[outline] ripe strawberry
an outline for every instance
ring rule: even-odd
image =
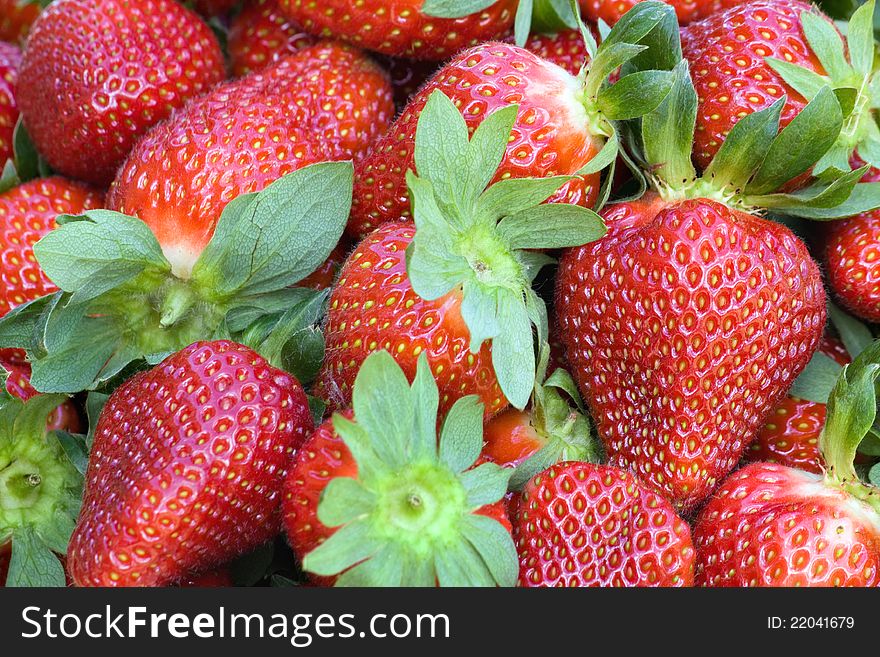
[[[231,22],[228,39],[228,48],[232,64],[232,74],[238,77],[260,69],[317,42],[316,38],[303,31],[299,26],[284,15],[278,7],[278,0],[250,0]]]
[[[819,439],[825,424],[826,412],[826,404],[798,398],[788,395],[767,420],[745,455],[746,460],[752,462],[771,462],[819,474],[824,472],[824,464],[819,448]],[[851,359],[843,344],[826,334],[820,344],[818,350],[841,365],[847,365]]]
[[[399,113],[403,111],[414,96],[437,71],[439,66],[436,62],[415,60],[396,57],[389,57],[378,55],[377,58],[388,71],[394,91],[395,105]]]
[[[664,0],[674,7],[679,23],[684,25],[696,20],[718,13],[723,9],[736,6],[742,3],[746,0]],[[596,22],[601,19],[609,25],[613,25],[640,0],[579,0],[579,5],[584,16],[590,20]]]
[[[475,396],[461,399],[451,408],[438,431],[438,391],[424,355],[420,357],[412,387],[388,352],[372,354],[361,368],[354,386],[353,408],[326,421],[303,445],[285,483],[284,522],[288,538],[303,568],[323,585],[421,586],[512,586],[516,578],[516,555],[502,501],[511,471],[478,459],[482,442],[482,408]]]
[[[328,289],[332,287],[343,264],[346,258],[346,251],[341,245],[337,245],[332,251],[329,256],[321,266],[298,283],[299,287],[307,287],[319,290]]]
[[[141,136],[190,99],[206,91],[226,76],[223,56],[214,34],[196,15],[173,0],[56,0],[42,13],[33,26],[22,61],[17,97],[25,125],[38,150],[53,168],[64,175],[101,185],[109,184],[118,167]]]
[[[17,46],[0,41],[0,162],[5,162],[13,157],[13,133],[19,114],[15,96],[15,90],[21,58],[21,53]]]
[[[27,182],[0,194],[0,264],[0,277],[2,281],[0,288],[0,317],[14,308],[57,289],[46,276],[35,261],[33,250],[33,244],[56,226],[56,215],[79,214],[86,210],[103,206],[103,199],[100,194],[81,184],[58,177],[51,177]]]
[[[576,29],[565,29],[553,34],[536,33],[531,35],[525,43],[524,48],[562,68],[572,75],[577,76],[589,58],[589,52],[580,31]],[[595,38],[598,32],[594,28],[593,33]]]
[[[273,66],[243,79],[226,83],[188,105],[170,121],[156,127],[136,147],[119,172],[108,197],[109,208],[143,219],[155,235],[176,272],[186,276],[212,235],[222,210],[232,198],[261,190],[271,182],[303,166],[320,161],[349,159],[360,155],[386,127],[394,113],[389,84],[382,70],[356,49],[326,41],[304,49]]]
[[[320,4],[306,0],[280,0],[280,9],[288,16],[312,34],[343,39],[370,50],[393,56],[432,60],[442,60],[467,47],[503,36],[513,25],[517,4],[516,0],[497,0],[488,7],[475,11],[465,5],[455,18],[440,18],[430,15],[422,0],[395,0],[391,2],[339,0],[327,0]]]
[[[41,8],[39,0],[26,1],[20,0],[0,0],[0,41],[5,41],[15,43],[23,42],[29,31]]]
[[[880,582],[880,511],[877,504],[878,490],[853,483],[863,494],[854,496],[842,483],[797,469],[769,463],[754,463],[731,475],[701,512],[694,529],[694,540],[698,554],[696,584],[704,586],[877,586]]]
[[[228,588],[234,585],[231,573],[228,567],[221,567],[221,568],[198,575],[190,575],[176,585],[182,588]]]
[[[684,57],[690,62],[696,90],[700,100],[694,154],[697,165],[705,169],[736,122],[742,117],[770,106],[784,96],[786,100],[779,125],[784,127],[803,111],[808,100],[812,100],[825,85],[850,91],[853,110],[846,117],[836,145],[815,165],[817,173],[831,166],[847,171],[854,151],[876,166],[873,155],[880,144],[880,132],[876,125],[876,102],[870,93],[874,53],[874,41],[871,26],[873,3],[864,6],[854,15],[849,27],[851,38],[847,47],[830,19],[809,4],[795,0],[755,0],[712,15],[681,30]],[[807,179],[806,175],[790,183],[791,188],[802,186]]]
[[[71,540],[67,563],[76,586],[160,586],[187,576],[189,572],[209,570],[255,548],[274,536],[280,528],[281,489],[291,458],[313,427],[305,393],[293,376],[271,366],[253,350],[228,341],[198,342],[171,356],[154,368],[131,377],[110,396],[98,420],[87,473],[83,510]]]
[[[239,0],[193,0],[193,5],[196,11],[200,14],[207,17],[214,17],[229,13],[237,4]]]
[[[531,479],[524,489],[513,525],[520,565],[519,586],[692,586],[695,555],[688,525],[676,513],[670,504],[640,483],[634,475],[614,467],[572,461],[555,465]]]

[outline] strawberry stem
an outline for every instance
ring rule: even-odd
[[[177,281],[169,289],[165,298],[162,303],[160,314],[160,326],[163,328],[168,328],[176,324],[192,307],[196,300],[196,296],[190,285],[184,281]]]

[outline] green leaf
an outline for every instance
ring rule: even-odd
[[[376,453],[384,463],[394,468],[403,466],[409,451],[409,445],[415,419],[415,412],[409,382],[400,367],[387,351],[371,353],[362,364],[354,383],[352,405],[357,422],[366,432]]]
[[[459,473],[471,467],[477,459],[483,446],[483,404],[476,395],[469,395],[456,401],[446,416],[442,427],[439,448],[439,454],[440,460],[451,468],[455,473]]]
[[[590,99],[597,98],[599,92],[607,78],[625,63],[644,51],[648,47],[630,43],[610,43],[606,41],[602,45],[595,59],[591,62],[584,89],[584,96]]]
[[[24,125],[20,116],[13,131],[13,146],[15,170],[20,181],[25,182],[42,176],[42,169],[46,166],[43,162]]]
[[[710,164],[703,174],[703,178],[711,180],[717,188],[722,189],[729,187],[741,190],[766,156],[772,142],[777,133],[781,111],[786,101],[783,96],[769,107],[742,117],[733,127]]]
[[[21,181],[19,177],[13,161],[8,159],[5,163],[3,167],[2,173],[0,173],[0,195],[19,185]]]
[[[581,413],[586,414],[586,411],[576,383],[570,374],[564,369],[558,368],[544,381],[543,386],[556,388],[564,392],[575,404]]]
[[[521,0],[518,4],[514,25],[514,39],[516,44],[520,47],[524,47],[528,39],[532,24],[534,8],[534,0]]]
[[[497,502],[502,499],[507,491],[509,481],[512,473],[511,469],[502,467],[493,463],[484,463],[474,468],[463,472],[461,476],[461,481],[467,493],[467,503],[470,508],[477,509],[483,506]]]
[[[428,16],[433,16],[439,18],[458,18],[470,15],[481,11],[493,5],[498,0],[426,0],[421,8],[422,13]]]
[[[439,391],[428,362],[426,352],[423,351],[419,356],[417,364],[416,375],[411,387],[411,392],[415,416],[413,432],[411,443],[410,458],[414,461],[436,459],[438,446],[437,435],[437,419],[439,403]]]
[[[516,585],[519,569],[517,554],[511,535],[497,520],[481,515],[472,514],[467,517],[462,525],[462,533],[471,546],[479,553],[497,585],[505,587],[512,587]]]
[[[802,28],[813,53],[818,57],[823,67],[834,80],[842,80],[852,75],[853,71],[846,59],[844,52],[844,45],[839,33],[829,21],[812,12],[805,11],[800,13],[800,19]]]
[[[463,287],[461,307],[461,314],[470,334],[470,351],[475,354],[479,351],[484,341],[494,338],[502,332],[502,327],[499,322],[498,311],[498,297],[501,292],[493,287],[485,286],[474,280],[467,280]]]
[[[790,194],[773,194],[760,197],[748,197],[760,207],[773,208],[785,213],[798,216],[802,207],[810,211],[817,209],[833,210],[835,214],[839,214],[838,208],[849,199],[867,168],[849,171],[832,180],[830,184],[817,184]]]
[[[353,170],[351,162],[323,162],[304,167],[277,180],[258,193],[226,206],[220,218],[213,237],[194,266],[191,278],[205,298],[213,301],[226,300],[234,296],[244,297],[278,290],[296,283],[321,265],[339,241],[347,221],[351,205]]]
[[[697,96],[688,72],[687,62],[684,60],[674,68],[675,78],[673,87],[660,105],[642,118],[641,135],[647,163],[653,167],[653,174],[675,188],[696,178],[696,172],[691,162],[691,155],[697,112]]]
[[[501,220],[498,226],[498,232],[508,243],[511,249],[553,249],[579,246],[599,239],[604,236],[607,230],[600,216],[591,210],[578,206],[566,204],[546,204],[525,210]]]
[[[567,0],[540,0],[524,2],[521,0],[518,7],[517,19],[521,18],[520,13],[524,11],[524,4],[531,16],[531,31],[543,34],[555,34],[566,29],[579,29],[579,18],[572,10],[572,4]],[[595,54],[597,44],[593,43],[591,52],[588,46],[588,52]],[[518,37],[516,44],[522,46],[525,41],[520,42]],[[524,34],[528,37],[528,31]]]
[[[381,548],[381,543],[371,535],[369,524],[365,521],[355,521],[341,527],[324,542],[304,557],[302,565],[304,570],[318,575],[325,576],[335,575],[360,562],[369,558]]]
[[[607,118],[616,121],[634,119],[654,110],[666,97],[672,88],[675,78],[673,74],[668,71],[647,70],[633,73],[622,78],[614,84],[601,90],[598,95],[597,102],[600,109]]]
[[[58,558],[38,537],[32,528],[28,526],[24,526],[15,532],[13,536],[11,557],[6,582],[6,587],[64,587],[66,582],[63,568]]]
[[[654,70],[672,70],[682,59],[681,41],[678,21],[674,8],[665,2],[640,2],[637,7],[630,11],[614,26],[606,39],[614,36],[623,40],[647,46],[648,48],[622,66],[621,75],[625,76],[635,71]],[[634,24],[645,19],[650,27],[649,31],[635,41],[629,41],[643,31],[644,25],[637,31],[633,30]],[[640,16],[638,12],[631,17],[630,16],[636,8],[640,12],[646,12]],[[623,21],[631,22],[629,27],[620,26]],[[614,35],[615,30],[620,31],[620,36]],[[600,21],[600,32],[602,26]]]
[[[829,79],[799,65],[771,57],[764,57],[765,62],[787,83],[808,101],[813,99],[824,88],[829,85]]]
[[[553,176],[545,178],[508,178],[497,182],[488,188],[478,199],[475,214],[475,223],[486,225],[493,225],[501,218],[536,206],[548,199],[567,182],[573,178],[569,176]]]
[[[613,178],[613,167],[618,155],[620,148],[619,137],[615,129],[611,135],[607,137],[601,150],[578,171],[578,175],[588,175],[593,173],[597,173],[607,168],[612,167],[607,173],[607,178]]]
[[[346,477],[336,477],[329,482],[321,495],[318,510],[318,520],[327,527],[336,527],[354,521],[367,514],[374,508],[376,501],[375,495],[364,487],[361,483],[354,479]]]
[[[869,471],[868,476],[869,482],[875,486],[880,487],[880,463],[878,463],[873,465]]]
[[[338,578],[335,584],[336,587],[388,587],[395,588],[401,586],[404,573],[404,558],[397,546],[383,545],[370,559],[363,561],[349,569]]]
[[[746,201],[760,207],[765,207],[777,209],[785,214],[817,220],[835,219],[845,217],[850,217],[870,211],[880,207],[880,183],[858,183],[853,187],[848,199],[839,204],[830,206],[814,206],[809,199],[816,194],[809,189],[789,195],[774,195],[762,197],[749,197]],[[838,187],[847,180],[836,183]],[[807,201],[798,201],[805,197]]]
[[[836,141],[842,127],[843,119],[839,105],[833,92],[829,87],[824,87],[805,107],[777,136],[773,141],[767,155],[758,171],[746,189],[747,193],[753,195],[767,194],[777,189],[784,183],[807,171]]]
[[[307,395],[307,397],[310,413],[313,421],[313,425],[317,427],[322,423],[327,406],[326,402],[322,398]]]
[[[828,315],[831,322],[841,339],[848,353],[852,356],[856,356],[873,343],[874,339],[869,328],[857,319],[846,313],[833,303],[828,303]]]
[[[66,431],[55,431],[55,436],[68,459],[81,475],[85,475],[88,464],[89,450],[85,436],[70,433]]]
[[[826,403],[842,371],[842,367],[833,359],[821,352],[817,351],[808,363],[804,370],[797,378],[789,391],[790,396],[818,403]]]
[[[236,299],[235,304],[228,312],[225,318],[226,326],[231,333],[238,333],[253,329],[258,320],[267,320],[267,316],[272,317],[279,316],[291,308],[300,304],[315,293],[313,289],[298,287],[287,287],[270,293],[262,294],[251,297],[240,297]],[[264,340],[267,334],[260,334],[259,340]]]
[[[36,352],[42,349],[42,339],[49,313],[61,299],[63,293],[57,292],[17,306],[0,319],[0,347],[9,347],[26,349],[30,352]]]
[[[434,561],[437,578],[440,587],[491,587],[496,585],[484,559],[469,541],[459,541],[450,544],[446,550],[440,550],[434,553]]]
[[[492,361],[500,388],[512,405],[519,409],[525,408],[532,390],[536,366],[531,325],[525,306],[521,298],[513,293],[505,293],[498,296],[498,315],[505,329],[492,339]]]
[[[152,232],[141,220],[108,210],[91,210],[78,217],[66,216],[59,218],[59,227],[47,234],[34,245],[34,253],[46,275],[62,290],[72,293],[72,302],[77,303],[93,299],[150,269],[167,273],[171,268]]]
[[[866,78],[870,76],[873,68],[875,51],[875,45],[873,29],[874,0],[869,0],[854,13],[848,24],[847,37],[847,43],[851,62],[853,68],[859,76]]]
[[[476,199],[491,181],[502,161],[508,145],[511,132],[517,117],[518,105],[508,105],[489,114],[478,126],[469,142],[467,154],[468,187],[462,193],[467,200]]]

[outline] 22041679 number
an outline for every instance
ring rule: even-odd
[[[855,625],[855,618],[847,616],[823,616],[819,617],[801,616],[794,616],[787,618],[775,616],[770,616],[767,620],[769,629],[853,629]]]

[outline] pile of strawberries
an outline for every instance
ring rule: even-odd
[[[385,0],[53,0],[0,0],[0,376],[0,581],[10,586],[225,586],[230,585],[499,586],[880,586],[880,435],[875,384],[880,364],[880,77],[874,0],[835,20],[801,0]]]

